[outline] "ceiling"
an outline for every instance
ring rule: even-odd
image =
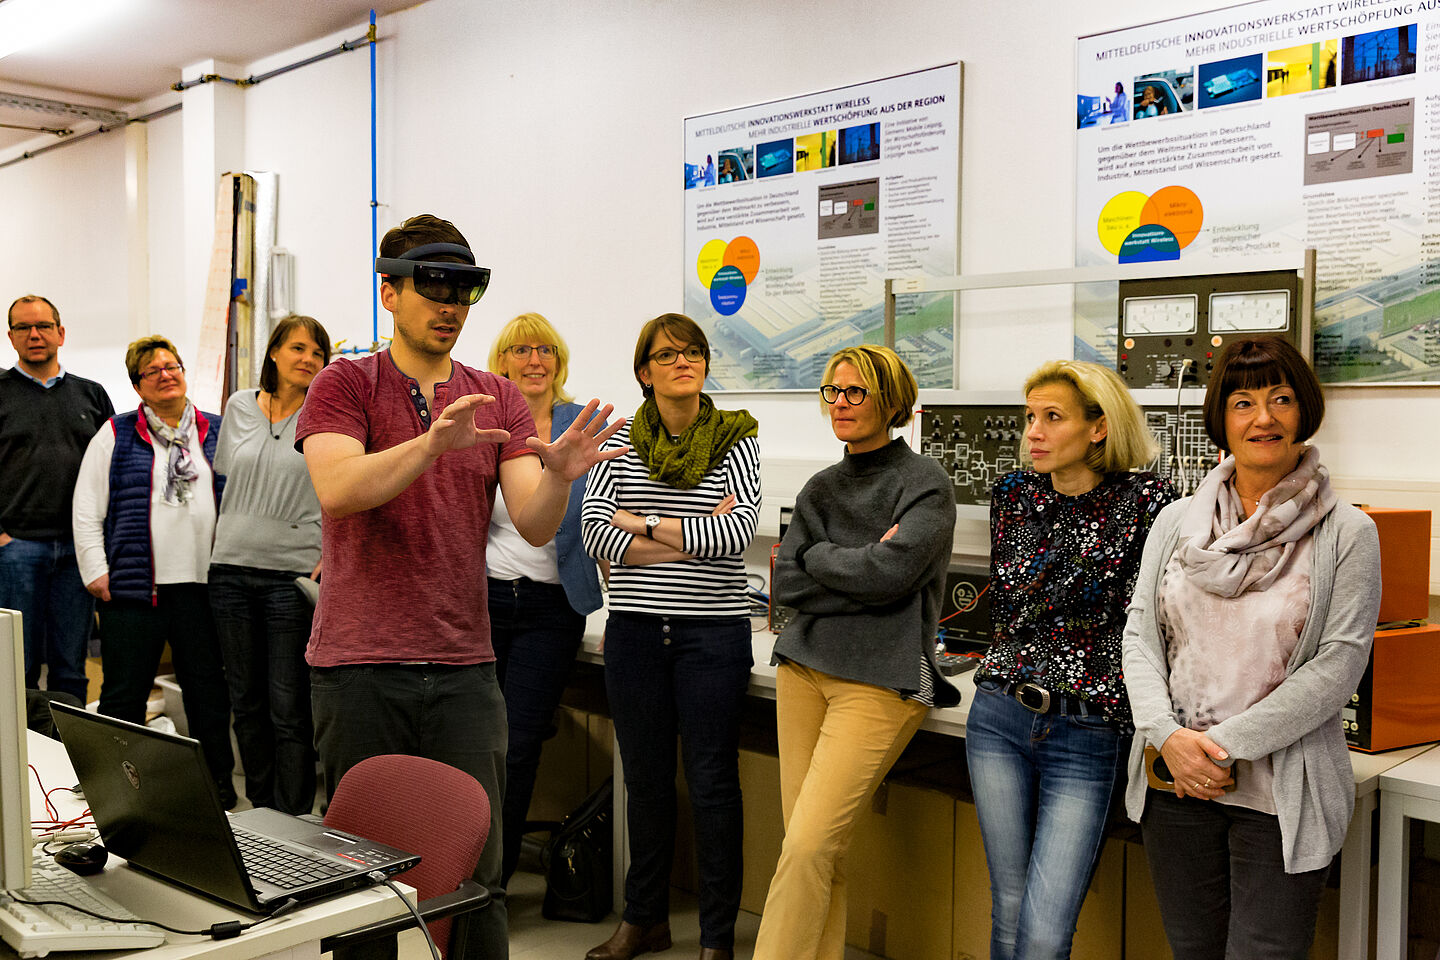
[[[0,94],[14,94],[135,113],[126,107],[161,93],[180,80],[183,67],[211,58],[241,65],[365,22],[372,7],[381,16],[418,4],[419,0],[113,0],[113,13],[96,15],[52,43],[0,58]],[[0,151],[41,137],[43,142],[64,138],[42,132],[8,129],[3,124],[82,131],[94,128],[96,123],[0,104]]]

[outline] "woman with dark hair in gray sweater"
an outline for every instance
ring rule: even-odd
[[[937,464],[889,436],[890,430],[910,422],[918,390],[913,376],[895,352],[883,346],[843,348],[829,360],[820,394],[836,437],[847,444],[844,459],[812,477],[802,490],[775,564],[774,599],[800,611],[777,641],[777,720],[785,839],[765,907],[754,954],[756,960],[843,957],[846,912],[845,854],[861,813],[931,707],[958,704],[960,693],[938,673],[934,640],[956,517],[951,479]]]

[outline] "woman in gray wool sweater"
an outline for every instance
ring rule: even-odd
[[[811,478],[797,498],[795,512],[775,564],[774,599],[799,611],[776,643],[778,739],[785,838],[753,953],[756,960],[843,957],[846,912],[845,856],[857,819],[931,707],[958,704],[959,692],[937,671],[934,641],[953,535],[955,507],[950,479],[939,466],[888,433],[910,421],[918,390],[914,377],[893,350],[873,345],[842,349],[829,360],[820,394],[836,437],[847,444],[844,459]]]

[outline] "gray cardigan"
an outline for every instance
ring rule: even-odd
[[[953,540],[956,510],[950,477],[932,459],[913,452],[897,438],[878,450],[846,456],[809,479],[797,497],[794,514],[774,563],[774,599],[799,611],[775,643],[774,654],[832,676],[888,688],[905,695],[921,690],[922,657],[931,663],[936,706],[953,706],[960,701],[959,691],[937,671],[934,642]],[[882,535],[896,523],[901,530],[889,540],[881,542]]]
[[[1204,732],[1236,759],[1271,757],[1274,774],[1273,789],[1286,872],[1295,873],[1326,867],[1343,844],[1354,804],[1353,774],[1339,713],[1354,693],[1368,663],[1380,602],[1380,556],[1376,526],[1361,510],[1339,502],[1314,530],[1309,613],[1283,680],[1274,691],[1249,708]],[[1191,500],[1186,497],[1161,511],[1147,540],[1125,630],[1124,671],[1137,733],[1132,745],[1126,803],[1130,819],[1140,821],[1147,793],[1142,754],[1147,742],[1158,747],[1178,728],[1168,691],[1168,664],[1156,617],[1158,582],[1177,544],[1179,524]]]

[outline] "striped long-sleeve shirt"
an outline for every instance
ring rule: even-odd
[[[649,479],[648,470],[632,450],[620,458],[601,462],[591,469],[581,515],[583,543],[590,556],[611,561],[609,610],[672,616],[743,617],[748,613],[742,555],[756,531],[761,491],[758,441],[752,437],[738,442],[718,465],[706,473],[698,487],[685,491]],[[693,559],[641,566],[624,565],[623,559],[634,537],[609,523],[617,509],[682,519],[683,548]],[[714,517],[711,512],[725,496],[734,493],[737,499],[731,512]],[[608,449],[629,444],[629,423],[604,445]]]

